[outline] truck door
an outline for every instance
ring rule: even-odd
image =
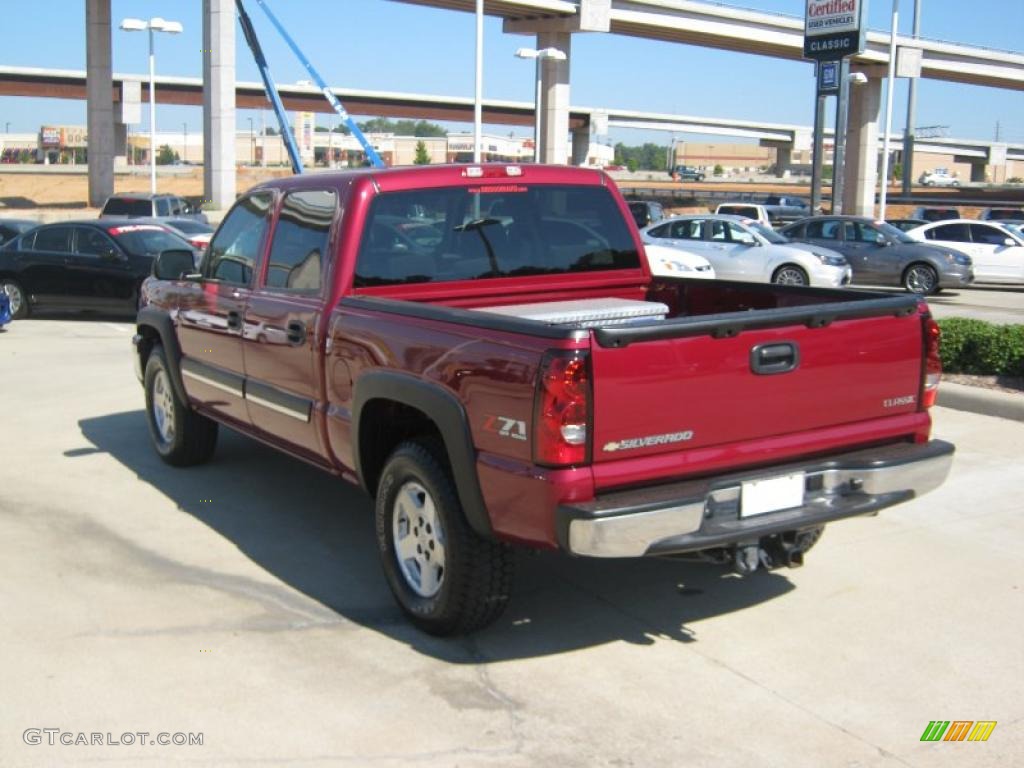
[[[178,320],[179,341],[181,345],[183,382],[190,398],[229,420],[249,425],[249,418],[244,397],[244,367],[241,341],[246,308],[255,271],[265,247],[269,216],[274,200],[273,192],[263,191],[240,199],[227,215],[212,240],[201,270],[203,277],[188,294],[182,296]]]
[[[321,420],[314,417],[317,404],[325,401],[321,389],[323,352],[318,328],[323,310],[331,228],[338,208],[335,190],[299,190],[287,194],[283,199],[264,268],[246,308],[242,345],[246,376],[246,397],[251,424],[275,440],[287,442],[291,449],[315,459],[325,454],[320,437]]]

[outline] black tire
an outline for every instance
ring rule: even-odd
[[[923,263],[913,263],[907,267],[902,277],[902,284],[905,290],[910,293],[924,296],[937,293],[939,280],[936,270],[930,265]]]
[[[29,304],[28,296],[20,284],[15,280],[4,278],[0,283],[0,290],[2,290],[7,294],[11,304],[11,313],[12,319],[23,319],[28,317],[31,311]]]
[[[180,400],[173,386],[169,367],[162,346],[156,345],[151,352],[146,363],[144,382],[147,420],[154,448],[163,461],[173,466],[182,467],[198,465],[207,462],[214,454],[218,433],[218,424],[193,410]]]
[[[435,441],[408,441],[400,444],[387,460],[378,486],[375,503],[376,532],[378,551],[389,586],[402,610],[417,627],[432,635],[443,636],[468,633],[490,624],[502,613],[507,602],[512,579],[513,553],[507,545],[485,540],[476,534],[465,519],[443,450]],[[399,549],[405,549],[409,557],[400,556]],[[404,543],[396,544],[396,533]]]
[[[808,286],[810,285],[808,274],[804,269],[796,265],[790,264],[784,264],[776,269],[772,277],[772,283],[778,284]]]

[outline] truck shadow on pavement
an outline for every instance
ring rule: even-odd
[[[392,599],[377,559],[371,500],[352,485],[222,427],[216,455],[208,465],[180,470],[163,464],[151,448],[144,412],[138,410],[79,420],[80,431],[96,448],[68,450],[67,459],[99,452],[110,455],[183,510],[235,545],[241,553],[280,582],[320,605],[312,606],[292,595],[266,602],[282,613],[281,628],[294,626],[294,602],[323,625],[354,623],[374,629],[431,656],[452,663],[472,664],[555,654],[615,641],[652,645],[659,637],[691,642],[698,640],[698,622],[769,601],[795,588],[781,573],[760,573],[740,579],[718,566],[672,560],[589,560],[547,552],[520,552],[510,606],[494,625],[466,639],[446,640],[426,636],[407,623]]]

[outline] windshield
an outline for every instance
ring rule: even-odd
[[[640,268],[639,256],[626,222],[609,190],[601,187],[549,185],[535,186],[503,181],[474,187],[443,188],[387,193],[375,197],[368,216],[356,264],[355,287],[633,268]]]
[[[757,222],[745,222],[748,227],[756,232],[766,239],[769,243],[776,244],[785,244],[791,242],[788,238],[777,232],[772,228]]]
[[[142,225],[128,226],[110,228],[109,232],[128,253],[136,255],[145,255],[154,256],[165,250],[193,250],[192,246],[182,238],[160,227]]]

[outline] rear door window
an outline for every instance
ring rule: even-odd
[[[839,240],[841,231],[841,222],[837,220],[817,220],[809,222],[806,226],[806,237],[816,239]]]
[[[37,230],[35,237],[35,241],[32,249],[36,251],[53,252],[70,252],[70,239],[72,228],[68,226],[56,226],[52,227],[45,227]]]
[[[969,227],[965,224],[948,224],[935,227],[925,233],[927,239],[958,242],[971,242]]]
[[[336,208],[337,196],[334,191],[304,190],[289,194],[284,199],[272,239],[265,280],[265,287],[302,292],[320,292],[322,278],[322,268],[327,256],[329,235]]]
[[[682,220],[671,223],[671,237],[675,239],[696,240],[702,239],[702,230],[703,220]]]

